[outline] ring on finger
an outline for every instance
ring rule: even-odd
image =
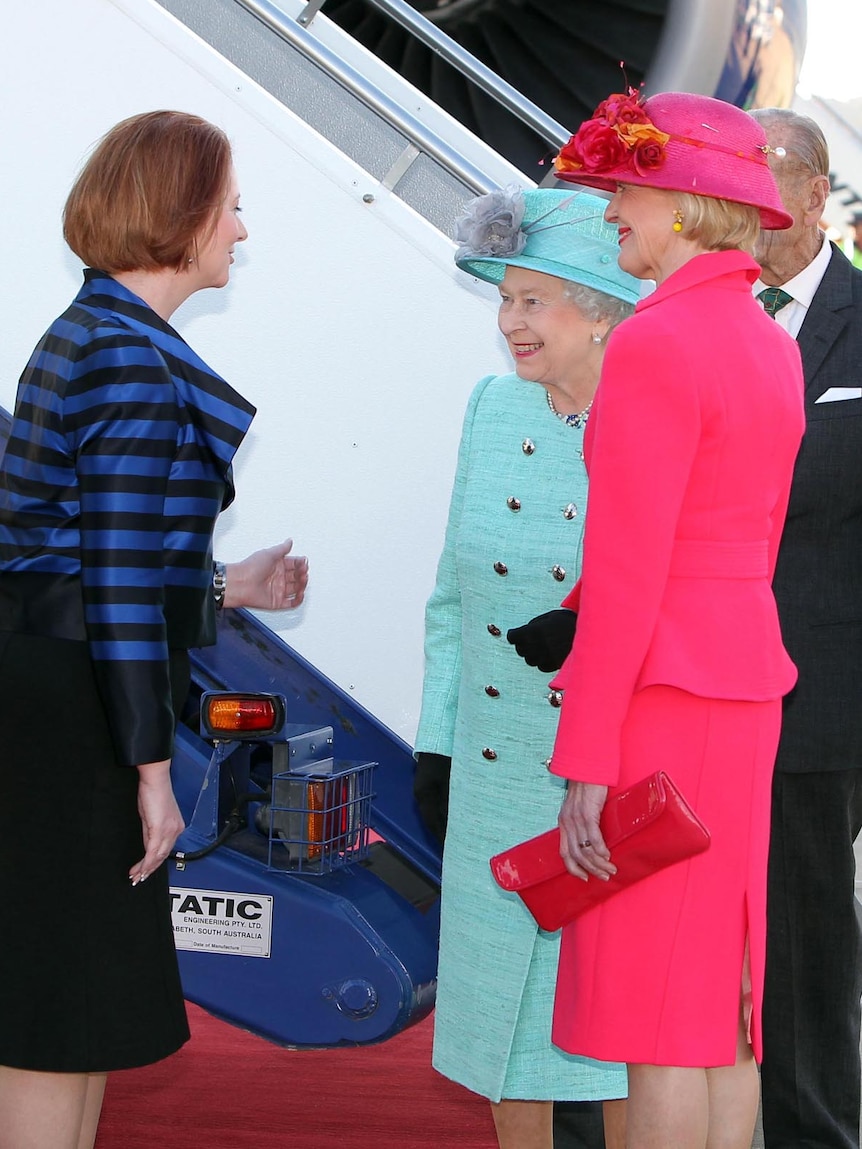
[[[583,849],[591,847],[593,845],[589,839],[582,840],[578,843],[579,847]]]

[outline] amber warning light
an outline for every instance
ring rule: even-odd
[[[285,716],[285,701],[282,696],[274,694],[213,692],[203,694],[201,702],[201,730],[207,737],[217,739],[234,739],[270,737],[278,733],[284,724]]]

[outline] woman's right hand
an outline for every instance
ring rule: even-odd
[[[142,824],[145,856],[129,870],[129,877],[133,886],[145,880],[167,859],[184,827],[184,823],[172,789],[170,775],[170,760],[138,766],[138,810]]]
[[[583,880],[588,880],[590,875],[606,881],[616,872],[616,867],[611,860],[611,856],[600,829],[600,818],[609,791],[607,786],[570,780],[558,819],[560,834],[560,852],[568,871]]]

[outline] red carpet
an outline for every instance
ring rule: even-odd
[[[282,1049],[212,1018],[197,1007],[188,1005],[192,1039],[178,1054],[154,1066],[110,1075],[96,1149],[343,1149],[401,1149],[457,1147],[461,1149],[496,1149],[489,1103],[436,1074],[431,1067],[432,1017],[379,1046],[323,1051],[294,1051]]]

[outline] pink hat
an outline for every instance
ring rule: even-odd
[[[656,94],[642,103],[634,88],[627,93],[616,93],[607,98],[561,150],[554,162],[558,179],[610,191],[621,183],[678,191],[750,205],[759,208],[762,228],[780,231],[793,225],[792,216],[785,211],[767,159],[770,149],[763,128],[753,117],[727,102],[701,95],[673,92]]]

